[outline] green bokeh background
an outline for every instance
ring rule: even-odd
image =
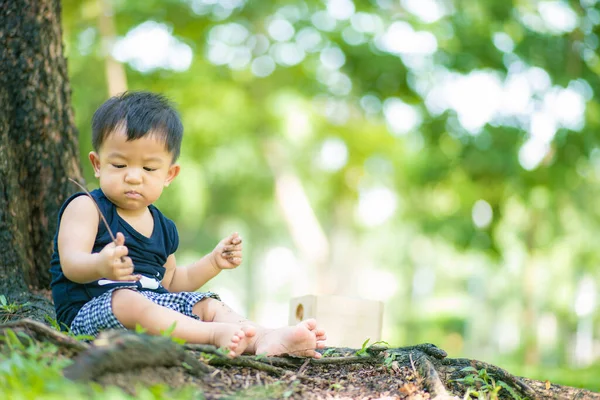
[[[384,340],[396,346],[432,341],[453,356],[477,358],[528,376],[600,391],[600,321],[597,303],[600,252],[596,237],[600,222],[598,202],[600,105],[598,96],[600,7],[596,1],[491,0],[483,2],[459,0],[296,1],[268,2],[189,0],[64,0],[63,5],[64,36],[84,172],[90,188],[97,186],[86,157],[90,149],[90,120],[95,109],[110,95],[106,66],[111,60],[124,69],[128,89],[159,91],[177,103],[185,128],[181,175],[156,204],[179,226],[181,243],[177,258],[183,264],[207,253],[226,234],[238,230],[245,239],[244,264],[235,271],[222,274],[209,285],[241,312],[263,323],[286,323],[289,297],[312,293],[349,295],[385,301]],[[300,236],[294,236],[282,207],[306,198],[310,214],[300,214]],[[517,92],[530,90],[524,109],[514,109],[519,97],[504,96],[513,77]],[[146,37],[118,55],[115,49],[132,39],[132,30],[146,28]],[[533,141],[545,150],[535,163],[527,162],[524,149]],[[324,253],[309,250],[320,232],[328,240]],[[300,198],[290,189],[278,198],[277,187],[298,183]],[[563,109],[573,110],[573,120],[560,123]],[[570,94],[548,109],[553,94]],[[149,20],[162,36],[148,36]],[[181,62],[182,68],[169,67],[168,60]],[[134,58],[149,57],[145,67]],[[488,104],[498,104],[487,118]],[[100,26],[114,24],[114,33]],[[165,46],[156,38],[169,38]]]

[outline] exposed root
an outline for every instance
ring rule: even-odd
[[[475,360],[446,358],[446,352],[431,344],[424,344],[399,348],[390,348],[374,345],[362,351],[346,348],[334,348],[318,350],[326,355],[320,359],[289,357],[240,356],[232,359],[226,357],[212,345],[179,345],[167,337],[142,335],[127,331],[111,331],[103,333],[91,344],[80,342],[39,322],[27,319],[0,325],[0,337],[9,329],[16,333],[21,341],[49,341],[59,347],[62,353],[75,357],[72,365],[64,369],[64,375],[70,379],[102,381],[102,377],[112,374],[129,373],[149,368],[165,368],[178,367],[183,375],[197,377],[201,385],[218,385],[216,380],[223,379],[231,382],[222,385],[234,385],[239,376],[245,379],[244,388],[252,384],[261,385],[267,381],[277,380],[291,386],[292,392],[304,397],[312,390],[320,390],[326,393],[346,390],[355,394],[357,381],[349,378],[352,373],[367,377],[380,376],[377,388],[362,387],[363,394],[375,389],[378,394],[409,398],[419,390],[428,392],[432,399],[440,400],[461,398],[466,390],[457,380],[469,373],[461,370],[470,366],[478,370],[484,370],[496,380],[501,380],[525,398],[532,399],[552,398],[591,399],[600,399],[600,394],[578,389],[517,377],[496,366]],[[236,370],[235,377],[229,376],[226,370]],[[313,392],[310,398],[317,398]]]
[[[515,389],[525,397],[534,398],[537,396],[536,392],[520,378],[513,375],[501,368],[491,364],[475,360],[461,358],[441,360],[441,364],[447,368],[440,368],[444,373],[449,374],[448,379],[455,380],[463,377],[468,374],[460,371],[466,367],[472,367],[478,370],[485,369],[490,376],[503,381]]]
[[[53,329],[47,325],[31,319],[23,319],[6,323],[0,326],[0,336],[5,330],[9,329],[16,333],[23,343],[27,340],[18,333],[23,333],[27,337],[39,342],[51,342],[60,348],[66,353],[72,356],[76,355],[83,351],[89,349],[89,345]]]

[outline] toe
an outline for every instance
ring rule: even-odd
[[[246,337],[251,337],[255,336],[256,332],[256,330],[254,327],[248,326],[243,328],[242,329],[242,330],[245,334]]]
[[[302,322],[310,331],[315,330],[317,325],[317,321],[314,319],[308,319]]]

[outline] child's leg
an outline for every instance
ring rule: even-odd
[[[229,348],[231,357],[238,355],[245,351],[255,331],[252,326],[235,323],[208,323],[191,318],[178,312],[154,303],[139,293],[132,290],[122,289],[112,292],[112,310],[116,318],[128,329],[135,329],[138,324],[150,334],[157,335],[166,330],[176,323],[173,333],[175,337],[181,338],[191,343],[212,344],[218,347]]]
[[[316,328],[316,321],[312,319],[303,321],[295,326],[289,326],[276,329],[267,329],[239,315],[223,302],[210,298],[206,298],[197,303],[193,309],[194,314],[198,315],[202,321],[217,323],[249,324],[256,328],[256,336],[250,339],[246,352],[254,354],[260,354],[275,355],[284,353],[319,358],[322,356],[313,350],[325,347],[326,334],[324,330]]]

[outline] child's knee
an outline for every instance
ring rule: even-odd
[[[142,315],[143,310],[146,306],[147,301],[141,294],[133,290],[125,289],[121,289],[119,290],[115,290],[112,294],[112,298],[111,305],[113,313],[121,323],[127,326],[126,323],[130,316]]]
[[[220,307],[224,304],[222,302],[213,298],[206,297],[194,305],[193,309],[193,313],[197,315],[202,321],[209,322],[213,321],[218,307]]]

